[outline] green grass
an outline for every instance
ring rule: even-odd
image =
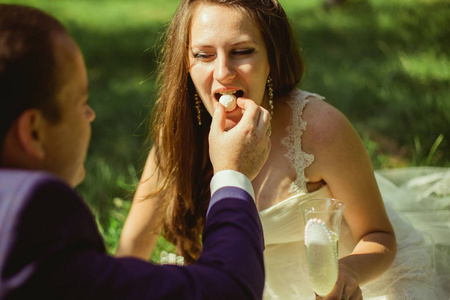
[[[346,114],[361,135],[376,168],[396,167],[418,165],[450,166],[450,59],[448,51],[450,47],[450,2],[443,0],[348,0],[344,6],[325,11],[320,0],[280,0],[290,18],[309,69],[300,87],[326,96],[327,100]],[[87,65],[90,84],[90,103],[97,113],[97,118],[93,125],[93,137],[86,164],[88,176],[79,189],[95,213],[109,251],[114,252],[149,145],[145,143],[148,126],[148,114],[153,104],[156,52],[155,45],[164,26],[170,19],[178,2],[174,0],[131,0],[127,1],[89,0],[64,1],[59,0],[0,1],[1,2],[28,4],[43,9],[58,18],[68,29],[83,51]]]

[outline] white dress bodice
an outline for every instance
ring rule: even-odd
[[[375,175],[391,222],[395,230],[397,242],[397,255],[389,270],[373,281],[361,287],[364,299],[409,300],[450,300],[450,168],[417,167],[376,171]],[[259,212],[264,232],[265,246],[264,257],[265,261],[266,281],[263,300],[276,299],[289,300],[316,299],[308,279],[304,241],[304,224],[299,205],[302,201],[313,198],[333,198],[327,185],[322,186],[319,190],[309,193],[306,188],[307,179],[304,171],[314,160],[314,156],[303,151],[301,138],[308,125],[302,118],[303,109],[308,102],[308,96],[324,99],[319,95],[297,90],[291,94],[289,104],[292,109],[292,119],[282,143],[286,148],[286,156],[295,169],[296,177],[289,190],[293,196]],[[343,217],[339,239],[339,258],[349,254],[355,246],[349,227]],[[183,264],[183,258],[174,254],[163,251],[161,255],[161,263]]]
[[[308,101],[307,96],[323,97],[303,91],[297,90],[291,96],[289,103],[293,112],[292,121],[288,129],[288,134],[282,142],[286,147],[286,156],[292,164],[296,172],[297,178],[293,183],[290,190],[293,196],[260,212],[266,246],[264,252],[266,275],[266,283],[263,299],[316,299],[308,279],[304,241],[304,224],[299,205],[305,199],[329,197],[333,196],[326,185],[314,192],[308,193],[305,186],[308,180],[305,176],[304,170],[314,161],[314,156],[303,151],[301,145],[301,136],[307,128],[307,124],[302,118],[302,112]],[[429,252],[435,242],[427,242],[426,238],[391,207],[390,202],[396,204],[398,199],[410,196],[380,174],[376,174],[377,181],[383,196],[388,214],[395,231],[398,245],[396,258],[390,269],[377,279],[362,287],[364,299],[450,299],[438,285],[433,259]],[[343,218],[339,242],[339,257],[350,254],[355,245],[350,230]],[[450,249],[450,229],[443,232],[443,242],[448,236],[448,242],[445,246]],[[446,183],[450,183],[450,171],[446,169],[442,171],[447,175]],[[450,269],[450,250],[444,259],[448,259],[449,266],[446,271]],[[450,225],[450,211],[444,218]],[[430,173],[437,173],[436,169]]]

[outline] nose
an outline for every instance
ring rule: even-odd
[[[96,116],[96,114],[94,110],[89,106],[87,106],[86,115],[87,118],[89,122],[93,122],[95,120]]]
[[[218,59],[216,59],[216,64],[214,72],[214,76],[217,81],[222,82],[226,82],[226,81],[234,78],[236,74],[235,66],[233,65],[233,61],[226,55],[219,55]]]

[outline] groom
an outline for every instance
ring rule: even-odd
[[[61,24],[50,16],[30,7],[0,4],[0,172],[0,300],[41,298],[46,299],[261,299],[264,283],[263,249],[264,245],[260,220],[252,197],[253,192],[249,179],[254,178],[266,160],[270,146],[268,135],[269,125],[269,113],[250,101],[239,103],[246,110],[241,122],[232,130],[224,132],[224,109],[218,104],[212,123],[210,135],[210,154],[215,173],[211,185],[212,196],[203,235],[203,252],[197,263],[184,267],[170,265],[158,266],[133,258],[114,258],[107,255],[93,217],[83,200],[71,189],[82,181],[85,175],[84,162],[90,138],[90,124],[96,115],[87,103],[88,93],[86,70],[80,50]],[[256,158],[249,161],[243,157]]]

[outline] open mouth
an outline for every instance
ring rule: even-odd
[[[244,93],[242,90],[238,90],[234,91],[229,91],[221,93],[219,92],[214,94],[215,99],[218,101],[219,101],[219,100],[222,95],[231,94],[235,96],[237,98],[242,97]]]

